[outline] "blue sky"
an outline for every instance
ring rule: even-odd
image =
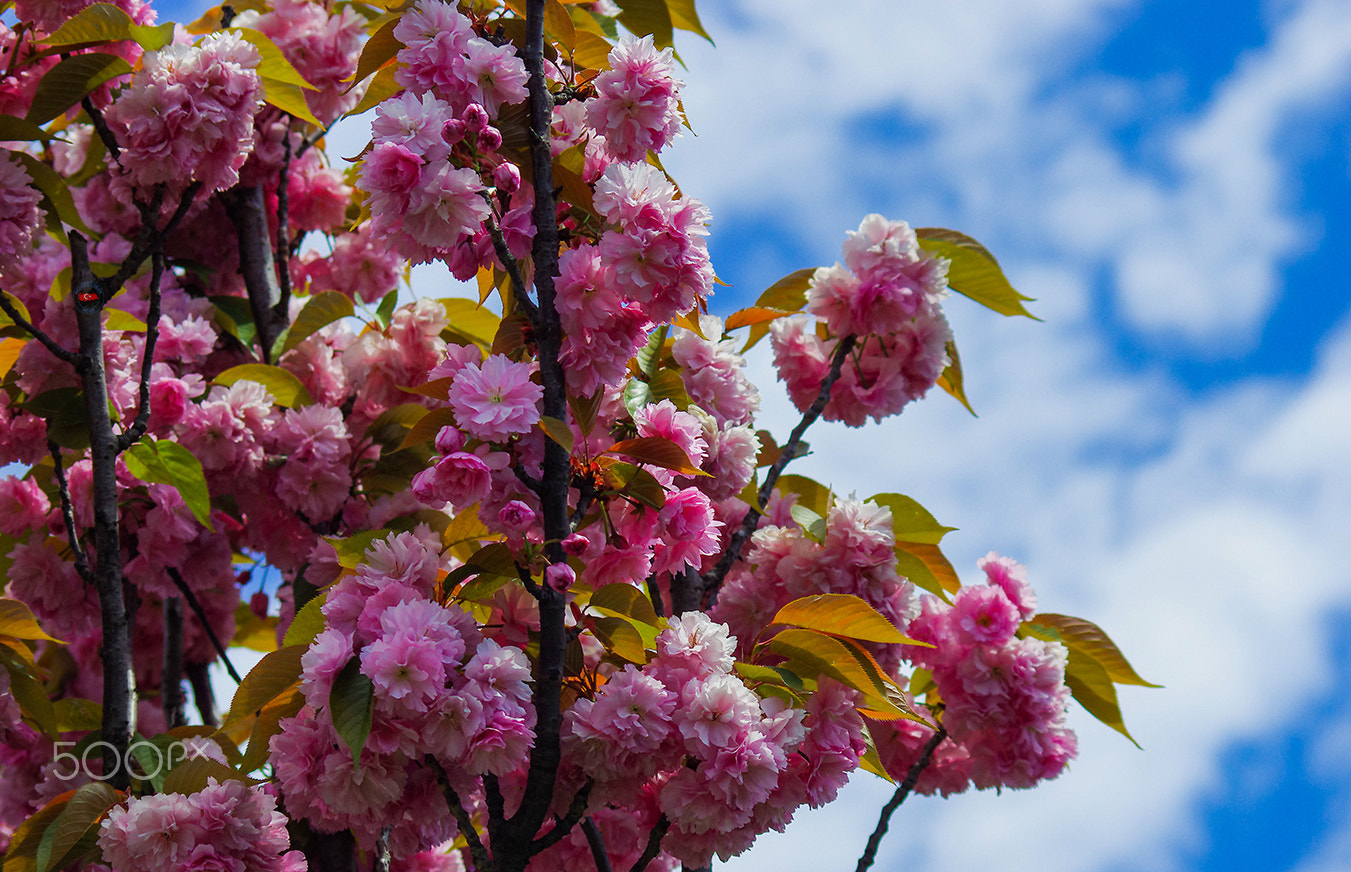
[[[684,190],[712,207],[714,264],[725,281],[713,308],[725,315],[788,271],[835,262],[844,236],[866,213],[965,230],[990,246],[1044,323],[1001,318],[955,298],[949,306],[978,419],[939,394],[879,429],[819,428],[801,468],[847,492],[905,491],[959,530],[944,542],[961,573],[992,548],[1025,561],[1046,610],[1084,615],[1111,632],[1143,675],[1167,688],[1122,691],[1126,720],[1144,751],[1076,711],[1082,754],[1069,773],[1035,791],[914,801],[898,812],[879,869],[1247,870],[1317,872],[1351,867],[1351,636],[1351,578],[1341,554],[1351,525],[1351,269],[1351,3],[1344,0],[964,0],[959,4],[864,0],[827,4],[793,0],[704,1],[699,8],[718,48],[684,38],[685,107],[694,129],[664,159]],[[730,867],[752,871],[852,867],[890,787],[862,776],[837,805],[805,816]],[[755,359],[767,425],[785,433],[793,419],[764,359]]]

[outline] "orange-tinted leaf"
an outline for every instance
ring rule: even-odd
[[[727,318],[724,328],[727,332],[745,326],[772,321],[785,316],[785,312],[775,309],[756,307],[750,307],[736,311]]]
[[[974,417],[976,414],[964,392],[964,381],[959,354],[954,341],[950,340],[946,344],[946,350],[949,359],[949,363],[937,381],[939,387],[959,401]]]
[[[572,430],[566,423],[559,419],[547,416],[542,416],[539,422],[540,429],[553,441],[565,449],[568,454],[572,454],[574,439]]]
[[[0,598],[0,635],[7,635],[18,639],[59,641],[42,630],[29,607],[21,601],[9,598]]]
[[[1096,718],[1119,732],[1139,747],[1124,725],[1113,682],[1104,667],[1095,659],[1071,649],[1065,675],[1065,683],[1074,697]]]
[[[244,678],[234,695],[226,724],[243,719],[256,713],[274,699],[297,684],[301,674],[301,658],[307,649],[304,645],[286,646],[264,656]]]
[[[121,793],[104,782],[91,782],[77,788],[56,819],[44,834],[35,859],[38,872],[65,867],[74,857],[67,861],[67,855],[72,854],[81,841],[93,842],[85,838],[94,828],[108,810],[120,800]]]
[[[1091,657],[1099,663],[1113,682],[1157,688],[1161,686],[1146,681],[1137,674],[1116,645],[1100,627],[1084,619],[1058,614],[1047,613],[1035,615],[1030,622],[1054,628],[1063,642],[1071,649],[1071,657],[1077,652]]]
[[[1025,309],[1022,303],[1034,299],[1018,293],[1008,281],[992,254],[976,240],[960,232],[941,228],[920,228],[916,230],[920,246],[926,251],[949,259],[948,282],[952,289],[1001,314],[1008,316],[1019,315],[1038,320]]]
[[[894,703],[891,697],[900,694],[893,684],[889,689],[886,681],[862,664],[846,641],[811,630],[794,628],[781,631],[766,644],[768,651],[790,659],[789,669],[805,677],[828,676],[860,692],[863,696],[862,703],[875,718],[892,719],[906,716],[907,711]]]
[[[615,443],[606,453],[623,455],[639,463],[657,466],[675,471],[685,475],[708,475],[692,465],[688,456],[676,443],[663,437],[638,437]]]
[[[588,605],[608,610],[634,619],[652,626],[658,626],[662,623],[646,594],[636,587],[626,584],[608,584],[599,588],[591,594]]]
[[[937,545],[898,541],[895,547],[897,559],[897,572],[925,590],[946,599],[948,594],[955,594],[961,586],[957,573]]]

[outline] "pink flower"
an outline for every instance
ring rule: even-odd
[[[680,131],[679,92],[683,83],[674,78],[673,49],[656,50],[651,35],[640,38],[625,35],[609,54],[609,69],[596,78],[597,97],[587,102],[587,123],[604,137],[606,150],[617,160],[629,163],[643,160],[649,150],[660,151]]]
[[[543,395],[543,388],[530,380],[532,369],[530,364],[513,362],[504,355],[496,354],[486,358],[481,367],[470,362],[456,375],[449,393],[449,400],[457,421],[467,433],[486,442],[503,442],[513,435],[527,433],[540,419],[538,404]]]
[[[563,592],[570,588],[576,579],[575,571],[566,563],[555,563],[548,566],[545,571],[545,583],[551,589],[557,592]]]
[[[29,255],[33,238],[41,223],[41,218],[38,208],[41,195],[31,184],[27,173],[17,160],[11,157],[0,158],[0,262],[8,273],[10,266]]]
[[[1023,620],[1029,620],[1035,615],[1037,606],[1037,597],[1027,580],[1026,568],[1011,558],[1001,556],[992,551],[978,561],[978,568],[984,571],[990,584],[998,586],[1017,608]]]

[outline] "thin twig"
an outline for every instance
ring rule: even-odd
[[[185,698],[182,687],[183,671],[183,642],[182,601],[180,597],[166,597],[163,602],[163,621],[164,633],[163,666],[161,685],[161,702],[167,728],[171,729],[187,724],[184,710]]]
[[[91,98],[86,95],[81,101],[81,106],[89,117],[92,125],[99,136],[108,152],[121,169],[122,166],[120,159],[120,149],[113,134],[101,112],[94,105]]]
[[[660,851],[661,842],[670,827],[670,822],[666,815],[662,814],[653,828],[649,833],[648,841],[643,852],[631,867],[630,872],[643,872]]]
[[[501,229],[490,217],[485,223],[498,258],[502,263],[512,284],[513,296],[517,305],[525,312],[532,326],[537,328],[539,324],[539,309],[529,296],[518,262],[511,253]]]
[[[277,216],[278,223],[275,258],[277,262],[280,299],[274,308],[283,313],[288,309],[291,290],[289,269],[290,251],[289,226],[289,172],[292,159],[292,153],[290,137],[291,123],[291,116],[288,115],[283,138],[283,160],[278,173],[277,198],[278,199]]]
[[[73,513],[73,507],[67,481],[64,470],[60,448],[54,441],[48,438],[48,447],[54,462],[54,475],[58,485],[58,493],[61,504],[63,521],[66,527],[69,545],[73,554],[74,564],[78,573],[86,583],[93,583],[93,576],[78,538]]]
[[[155,348],[159,331],[161,300],[161,284],[164,267],[164,256],[157,248],[152,254],[152,268],[149,291],[149,305],[146,324],[147,325],[138,395],[138,407],[132,423],[117,439],[118,453],[124,451],[141,438],[146,431],[150,414],[149,389]]]
[[[597,872],[612,872],[608,855],[601,832],[589,814],[581,821],[581,826],[594,860]]]
[[[594,785],[594,781],[588,780],[574,796],[568,810],[562,818],[555,818],[554,826],[542,836],[533,840],[530,846],[530,852],[532,856],[540,853],[562,840],[584,816],[591,791]]]
[[[491,869],[492,863],[489,853],[481,840],[470,816],[458,794],[449,783],[448,777],[438,760],[431,758],[445,781],[443,788],[451,814],[455,817],[461,833],[468,843],[475,867],[478,872],[486,872]]]
[[[758,524],[759,519],[783,470],[790,461],[795,458],[805,432],[819,417],[829,401],[833,386],[839,378],[845,361],[856,343],[856,337],[852,334],[840,339],[832,357],[830,368],[815,399],[791,434],[789,440],[782,448],[779,456],[767,473],[766,478],[757,494],[756,505],[751,506],[741,525],[733,534],[725,551],[713,569],[701,579],[703,590],[702,600],[705,607],[710,607],[715,603],[719,588]]]
[[[238,684],[242,683],[242,679],[233,666],[224,647],[221,643],[195,594],[186,584],[179,572],[174,567],[169,567],[165,570],[202,625],[231,678]]]
[[[865,872],[874,863],[879,845],[888,830],[890,817],[915,787],[925,768],[930,764],[932,757],[938,746],[947,736],[945,729],[941,727],[923,748],[920,756],[910,768],[905,778],[881,812],[878,823],[868,842],[864,852],[857,865],[856,872]]]
[[[13,322],[22,328],[36,339],[55,356],[62,361],[72,366],[78,366],[78,355],[61,346],[25,318],[10,302],[6,294],[0,293],[0,307]]]

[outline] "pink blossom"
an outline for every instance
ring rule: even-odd
[[[660,151],[680,130],[678,98],[683,83],[674,78],[673,49],[656,50],[651,35],[640,38],[624,35],[609,55],[610,69],[598,75],[595,84],[598,96],[587,102],[587,123],[604,137],[606,148],[615,159],[629,163],[642,160],[649,150]]]
[[[4,265],[3,270],[8,273],[11,266],[29,254],[33,238],[41,224],[41,217],[38,208],[41,195],[32,185],[27,173],[17,160],[11,157],[0,158],[0,264]]]
[[[0,480],[0,533],[17,538],[32,530],[40,529],[45,523],[46,516],[51,507],[46,496],[35,479],[20,479],[13,476],[6,476]]]
[[[990,584],[998,586],[1009,600],[1018,608],[1022,620],[1029,620],[1035,615],[1037,606],[1037,597],[1027,580],[1026,568],[1011,558],[1001,556],[992,551],[978,561],[978,568],[984,571]]]
[[[568,590],[576,580],[576,572],[566,563],[558,563],[547,566],[545,572],[545,583],[551,589],[557,592],[562,592]]]
[[[504,355],[496,354],[486,358],[481,367],[470,362],[456,374],[448,397],[459,424],[470,435],[487,442],[504,442],[513,435],[528,432],[540,418],[538,404],[543,395],[543,388],[530,380],[532,369],[530,364],[513,362]]]

